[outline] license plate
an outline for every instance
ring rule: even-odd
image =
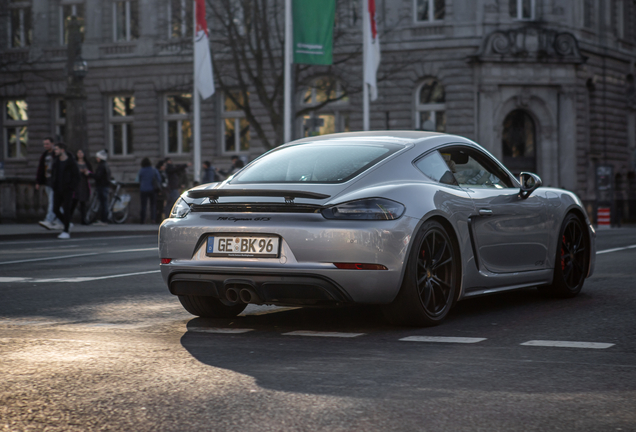
[[[275,258],[279,258],[279,237],[271,236],[244,235],[238,236],[211,236],[207,238],[206,255],[210,256],[237,257],[248,257]]]

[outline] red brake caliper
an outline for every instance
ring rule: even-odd
[[[564,234],[562,240],[561,255],[562,256],[561,260],[562,272],[565,268],[565,264],[564,251],[563,245],[564,247],[566,240]]]

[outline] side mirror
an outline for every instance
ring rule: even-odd
[[[531,173],[525,172],[521,172],[519,178],[521,185],[519,196],[523,199],[525,199],[531,195],[531,193],[541,186],[542,186],[542,181],[538,175]]]

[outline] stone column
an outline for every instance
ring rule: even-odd
[[[69,36],[67,51],[68,52],[67,63],[67,89],[64,97],[66,104],[66,116],[65,141],[70,151],[75,152],[80,149],[88,156],[88,143],[87,124],[86,101],[87,97],[83,82],[84,77],[86,73],[86,63],[81,56],[81,41],[80,22],[76,17],[72,17],[68,26]]]
[[[576,88],[572,86],[568,86],[562,88],[558,95],[558,154],[559,184],[554,186],[562,187],[572,191],[576,191],[577,185],[577,141],[576,118]]]

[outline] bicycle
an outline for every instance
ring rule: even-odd
[[[112,187],[109,197],[108,214],[108,218],[112,223],[121,224],[125,222],[128,216],[129,211],[130,195],[126,193],[120,193],[122,184],[114,180],[111,180]],[[84,221],[87,225],[93,223],[101,213],[100,201],[97,193],[93,193],[85,217]]]

